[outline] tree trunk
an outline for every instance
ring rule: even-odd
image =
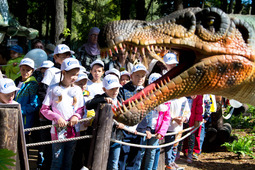
[[[136,19],[139,20],[145,20],[146,16],[145,15],[145,0],[137,0],[136,3]]]
[[[130,19],[130,10],[132,2],[131,0],[121,0],[120,4],[121,8],[121,12],[120,10],[121,16],[121,20],[125,20]]]
[[[229,9],[228,8],[228,13],[232,13],[233,9],[233,1],[235,0],[230,0]]]
[[[221,9],[225,12],[227,12],[228,0],[222,0],[221,7]]]
[[[49,9],[51,12],[51,17],[52,15],[51,19],[51,23],[50,38],[50,42],[53,42],[51,43],[56,44],[55,39],[55,34],[56,26],[55,22],[56,14],[56,0],[54,0],[53,3],[52,2]]]
[[[47,0],[47,5],[46,20],[46,28],[45,41],[47,42],[49,38],[49,34],[50,24],[50,9],[51,7],[49,6],[53,6],[52,5],[51,1],[52,2],[51,0]]]
[[[252,7],[251,14],[254,15],[255,13],[255,0],[253,0],[251,6]]]
[[[175,11],[178,10],[182,10],[183,8],[183,0],[174,0],[174,7]]]
[[[67,27],[70,31],[71,34],[72,30],[72,1],[74,0],[68,0],[68,4],[67,19]],[[66,40],[67,45],[70,45],[71,37],[72,36],[68,36]]]
[[[57,45],[62,43],[62,42],[61,38],[59,41],[59,37],[62,32],[63,34],[64,26],[64,0],[56,0],[56,14],[55,23],[56,25],[55,30],[56,28],[55,33],[55,44]]]
[[[234,12],[236,14],[241,14],[243,7],[241,0],[236,0],[236,2]]]
[[[22,0],[18,1],[18,6],[21,8],[19,9],[23,9],[22,12],[21,12],[15,17],[18,17],[20,25],[24,26],[28,26],[29,27],[27,24],[27,14],[28,4],[26,0]],[[26,44],[27,39],[26,37],[18,36],[18,40],[19,44],[23,49],[25,53],[28,50]],[[10,11],[9,11],[10,13],[12,12]]]

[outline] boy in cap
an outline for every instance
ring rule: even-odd
[[[120,73],[119,70],[118,70],[114,68],[111,69],[105,72],[105,75],[111,74],[117,76],[119,80],[120,77]]]
[[[15,91],[19,90],[19,88],[17,88],[13,80],[8,78],[2,78],[0,82],[0,104],[17,104],[17,102],[13,100],[15,96]]]
[[[102,94],[104,93],[103,88],[102,80],[101,79],[104,73],[104,65],[103,61],[98,59],[99,60],[96,60],[90,65],[91,69],[91,71],[90,71],[93,78],[91,79],[93,80],[89,80],[87,86],[87,90],[88,90],[90,94],[89,97],[92,98],[97,94]]]
[[[175,67],[179,62],[178,63],[176,54],[172,53],[168,53],[164,55],[163,60],[165,62],[167,69],[167,71],[169,71]]]
[[[123,86],[130,81],[130,73],[128,71],[124,70],[125,71],[121,71],[120,74],[120,84]]]
[[[39,68],[38,68],[42,74],[43,76],[45,72],[45,71],[50,68],[54,66],[54,63],[52,61],[48,60],[44,61],[43,62]]]
[[[25,128],[29,128],[33,127],[35,114],[38,114],[39,107],[41,104],[38,97],[37,92],[38,88],[38,84],[34,76],[32,76],[34,69],[34,62],[32,59],[28,58],[23,58],[19,64],[21,76],[14,80],[16,86],[21,89],[16,93],[15,100],[16,101],[21,104],[21,109],[24,127]],[[29,132],[26,132],[25,134],[27,142],[28,142],[28,136]]]
[[[101,94],[102,95],[97,95],[91,100],[87,102],[86,103],[86,108],[89,109],[96,109],[99,103],[108,103],[114,105],[112,106],[117,106],[117,97],[119,92],[119,88],[122,87],[119,82],[119,79],[114,75],[109,74],[105,76],[103,80],[103,89],[105,93]],[[118,169],[118,162],[120,153],[121,145],[117,143],[112,143],[111,142],[110,147],[108,162],[107,169],[111,169],[113,170]],[[122,131],[118,129],[123,129],[124,127],[125,126],[121,123],[118,124],[113,126],[112,135],[116,136],[118,139],[116,140],[121,140],[122,136]]]
[[[143,64],[139,63],[133,67],[131,74],[131,81],[126,84],[120,89],[120,93],[119,97],[124,101],[136,94],[141,88],[141,86],[144,86],[146,76],[148,72],[146,68]],[[141,152],[142,154],[142,149],[123,145],[121,154],[119,162],[120,168],[121,170],[128,169],[140,169],[142,159]],[[146,132],[147,136],[146,135],[147,139],[151,139],[151,134],[149,129],[151,123],[149,117],[146,116],[142,121],[142,122],[134,126],[128,128],[134,131]],[[144,139],[140,136],[139,136],[123,131],[124,138],[123,141],[125,142],[138,144],[142,144],[143,140]]]
[[[9,48],[10,52],[10,56],[11,58],[7,63],[7,65],[2,67],[2,70],[5,71],[5,75],[9,78],[13,80],[14,80],[20,76],[19,69],[19,64],[22,59],[23,59],[22,55],[23,51],[22,47],[18,46],[20,45],[16,45],[14,46],[13,46]]]

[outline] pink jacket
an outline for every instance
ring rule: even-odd
[[[171,117],[170,112],[170,102],[165,102],[167,103],[163,103],[169,108],[165,111],[159,111],[159,116],[158,116],[156,125],[155,129],[155,133],[157,133],[163,136],[162,137],[160,140],[162,140],[166,133],[168,129]]]
[[[203,95],[196,95],[198,96],[194,99],[193,100],[191,111],[191,115],[189,119],[189,125],[190,127],[194,126],[194,122],[197,121],[202,121],[203,119]]]

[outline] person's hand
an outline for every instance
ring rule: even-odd
[[[152,136],[151,132],[150,131],[146,131],[146,139],[150,139]]]
[[[157,133],[155,137],[157,138],[155,139],[161,139],[162,137],[162,135]]]
[[[112,104],[113,104],[113,102],[112,98],[108,97],[105,98],[105,99],[107,103]]]
[[[134,134],[137,135],[137,130],[136,131],[135,129]]]
[[[64,127],[68,124],[67,123],[62,117],[60,117],[57,122],[58,126],[60,127]]]
[[[14,61],[13,66],[17,66],[17,62],[15,62]]]
[[[195,127],[198,127],[200,123],[200,121],[195,121],[194,124]]]
[[[70,120],[69,125],[72,126],[76,125],[78,122],[78,117],[74,116],[72,116],[72,118]]]
[[[181,117],[181,121],[183,124],[186,120],[186,117]]]
[[[175,117],[177,118],[173,118],[173,122],[174,121],[179,125],[183,124],[182,123],[182,121],[181,117]]]
[[[124,129],[125,125],[123,123],[119,123],[116,127],[119,129]]]

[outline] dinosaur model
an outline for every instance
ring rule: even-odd
[[[175,98],[199,94],[213,94],[255,105],[254,60],[255,60],[254,25],[255,16],[229,15],[217,8],[212,7],[204,9],[196,8],[188,8],[174,12],[163,18],[153,21],[123,20],[110,22],[102,29],[99,35],[99,44],[102,50],[102,55],[110,54],[114,51],[117,52],[124,49],[136,51],[140,51],[144,59],[145,64],[148,64],[147,58],[154,58],[161,60],[155,52],[158,49],[170,49],[179,53],[179,65],[160,78],[126,101],[114,111],[115,119],[128,125],[132,125],[136,124],[152,109],[162,103]]]

